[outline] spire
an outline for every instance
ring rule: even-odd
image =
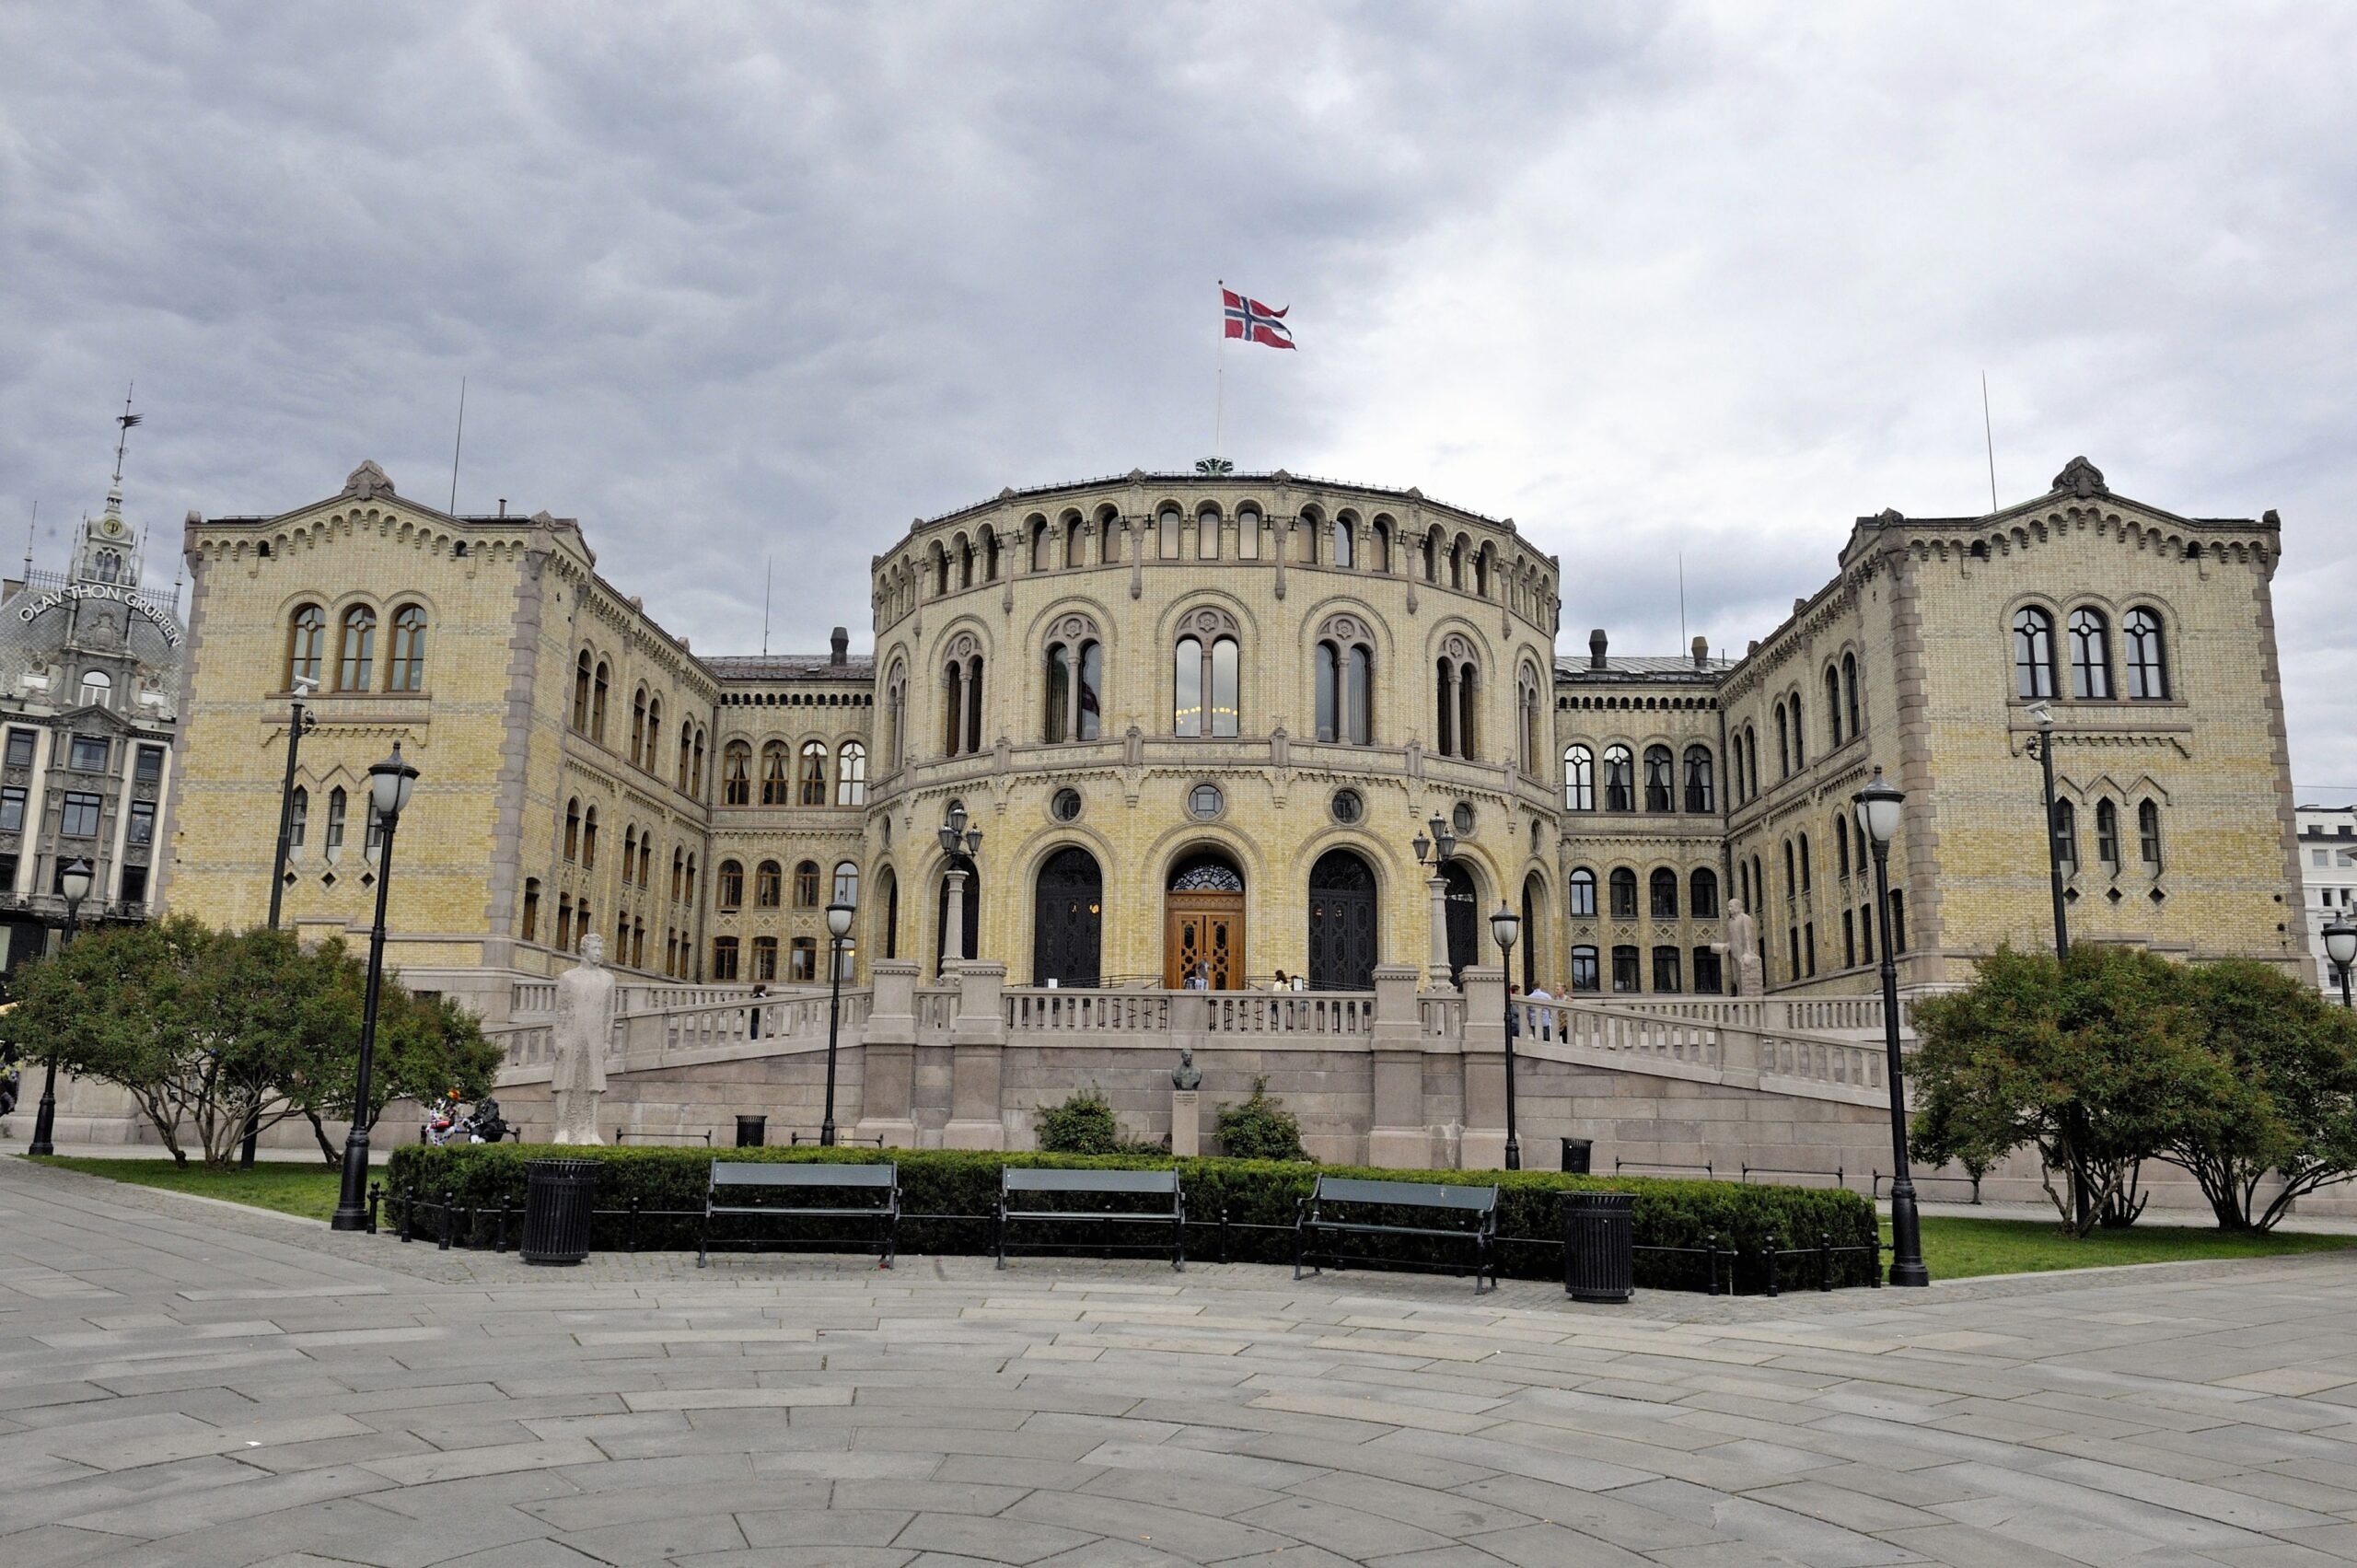
[[[142,423],[145,417],[132,412],[132,396],[134,384],[127,384],[124,412],[115,417],[119,427],[118,446],[109,495],[109,511],[120,512],[122,470],[129,430]]]

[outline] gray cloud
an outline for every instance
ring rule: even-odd
[[[1622,649],[1674,645],[1680,549],[1691,627],[1738,647],[1822,582],[1855,515],[1972,513],[1988,504],[1978,377],[1990,374],[2002,498],[2018,501],[2083,450],[2127,494],[2189,515],[2284,515],[2288,557],[2276,585],[2301,785],[2357,785],[2349,409],[2356,405],[2357,16],[2311,9],[1979,7],[1922,10],[1480,6],[374,7],[156,5],[0,8],[0,530],[96,506],[122,381],[141,383],[131,509],[168,537],[181,511],[276,511],[329,492],[366,455],[421,499],[445,502],[459,377],[470,387],[460,508],[542,507],[582,517],[609,573],[706,650],[758,644],[762,560],[779,560],[775,645],[816,647],[838,620],[865,637],[866,559],[908,521],[1017,484],[1189,463],[1211,445],[1215,276],[1293,308],[1302,352],[1229,354],[1225,447],[1238,463],[1404,484],[1518,522],[1563,561],[1570,635],[1604,623]]]

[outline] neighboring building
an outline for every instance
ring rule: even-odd
[[[2357,925],[2357,807],[2328,807],[2303,804],[2296,811],[2300,881],[2308,933],[2310,956],[2315,959],[2319,984],[2337,994],[2340,980],[2324,950],[2323,926],[2337,920]]]
[[[365,769],[398,739],[424,773],[400,833],[392,957],[415,984],[462,991],[504,1016],[512,981],[551,976],[588,931],[644,980],[787,986],[824,981],[823,905],[841,895],[859,904],[849,977],[877,957],[935,963],[949,927],[1022,983],[1170,986],[1202,965],[1218,988],[1261,984],[1279,968],[1324,988],[1363,990],[1378,961],[1447,968],[1492,960],[1485,912],[1511,901],[1527,917],[1515,979],[1556,992],[1712,993],[1734,968],[1721,948],[1730,898],[1756,914],[1769,987],[1802,994],[1871,990],[1878,932],[1849,800],[1879,766],[1910,797],[1890,865],[1903,984],[1950,984],[1995,946],[2051,940],[2031,703],[2053,702],[2074,935],[2196,958],[2235,954],[2304,964],[2306,926],[2285,895],[2293,829],[2269,586],[2281,546],[2276,518],[2188,520],[2119,496],[2081,459],[2039,499],[1983,518],[1860,518],[1833,579],[1741,659],[1613,657],[1597,632],[1586,657],[1558,658],[1559,567],[1503,522],[1401,492],[1273,475],[1132,475],[1017,492],[915,526],[873,562],[874,656],[701,656],[599,576],[579,525],[546,515],[455,517],[402,497],[371,463],[331,497],[273,517],[191,518],[192,632],[168,899],[231,924],[263,917],[292,679],[319,680],[287,914],[311,931],[366,930],[374,871]],[[985,832],[953,923],[938,825],[956,804]],[[1435,875],[1410,845],[1434,817],[1452,825],[1457,855]]]
[[[139,538],[123,517],[119,475],[99,518],[80,524],[66,572],[32,570],[0,584],[0,968],[10,970],[56,941],[68,913],[58,879],[76,861],[89,865],[94,883],[78,913],[84,924],[143,918],[149,912],[178,703],[183,637],[175,598],[142,589]]]

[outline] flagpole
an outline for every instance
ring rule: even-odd
[[[1215,353],[1216,375],[1214,440],[1213,455],[1215,459],[1221,455],[1222,439],[1224,428],[1224,354],[1226,319],[1224,309],[1219,323],[1219,335]],[[1224,280],[1217,280],[1220,287],[1224,292]]]

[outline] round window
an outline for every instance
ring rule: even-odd
[[[1452,826],[1454,833],[1460,838],[1471,835],[1475,826],[1475,814],[1471,803],[1459,801],[1455,807],[1452,815]]]
[[[1065,787],[1055,792],[1051,802],[1051,814],[1057,822],[1072,822],[1081,815],[1083,804],[1082,796],[1076,789]]]
[[[1364,805],[1362,797],[1355,789],[1345,788],[1336,791],[1331,799],[1331,815],[1338,823],[1352,824],[1360,821],[1364,815]]]
[[[1224,797],[1216,785],[1202,783],[1191,789],[1188,797],[1188,808],[1191,816],[1200,820],[1207,820],[1217,817],[1224,808]]]

